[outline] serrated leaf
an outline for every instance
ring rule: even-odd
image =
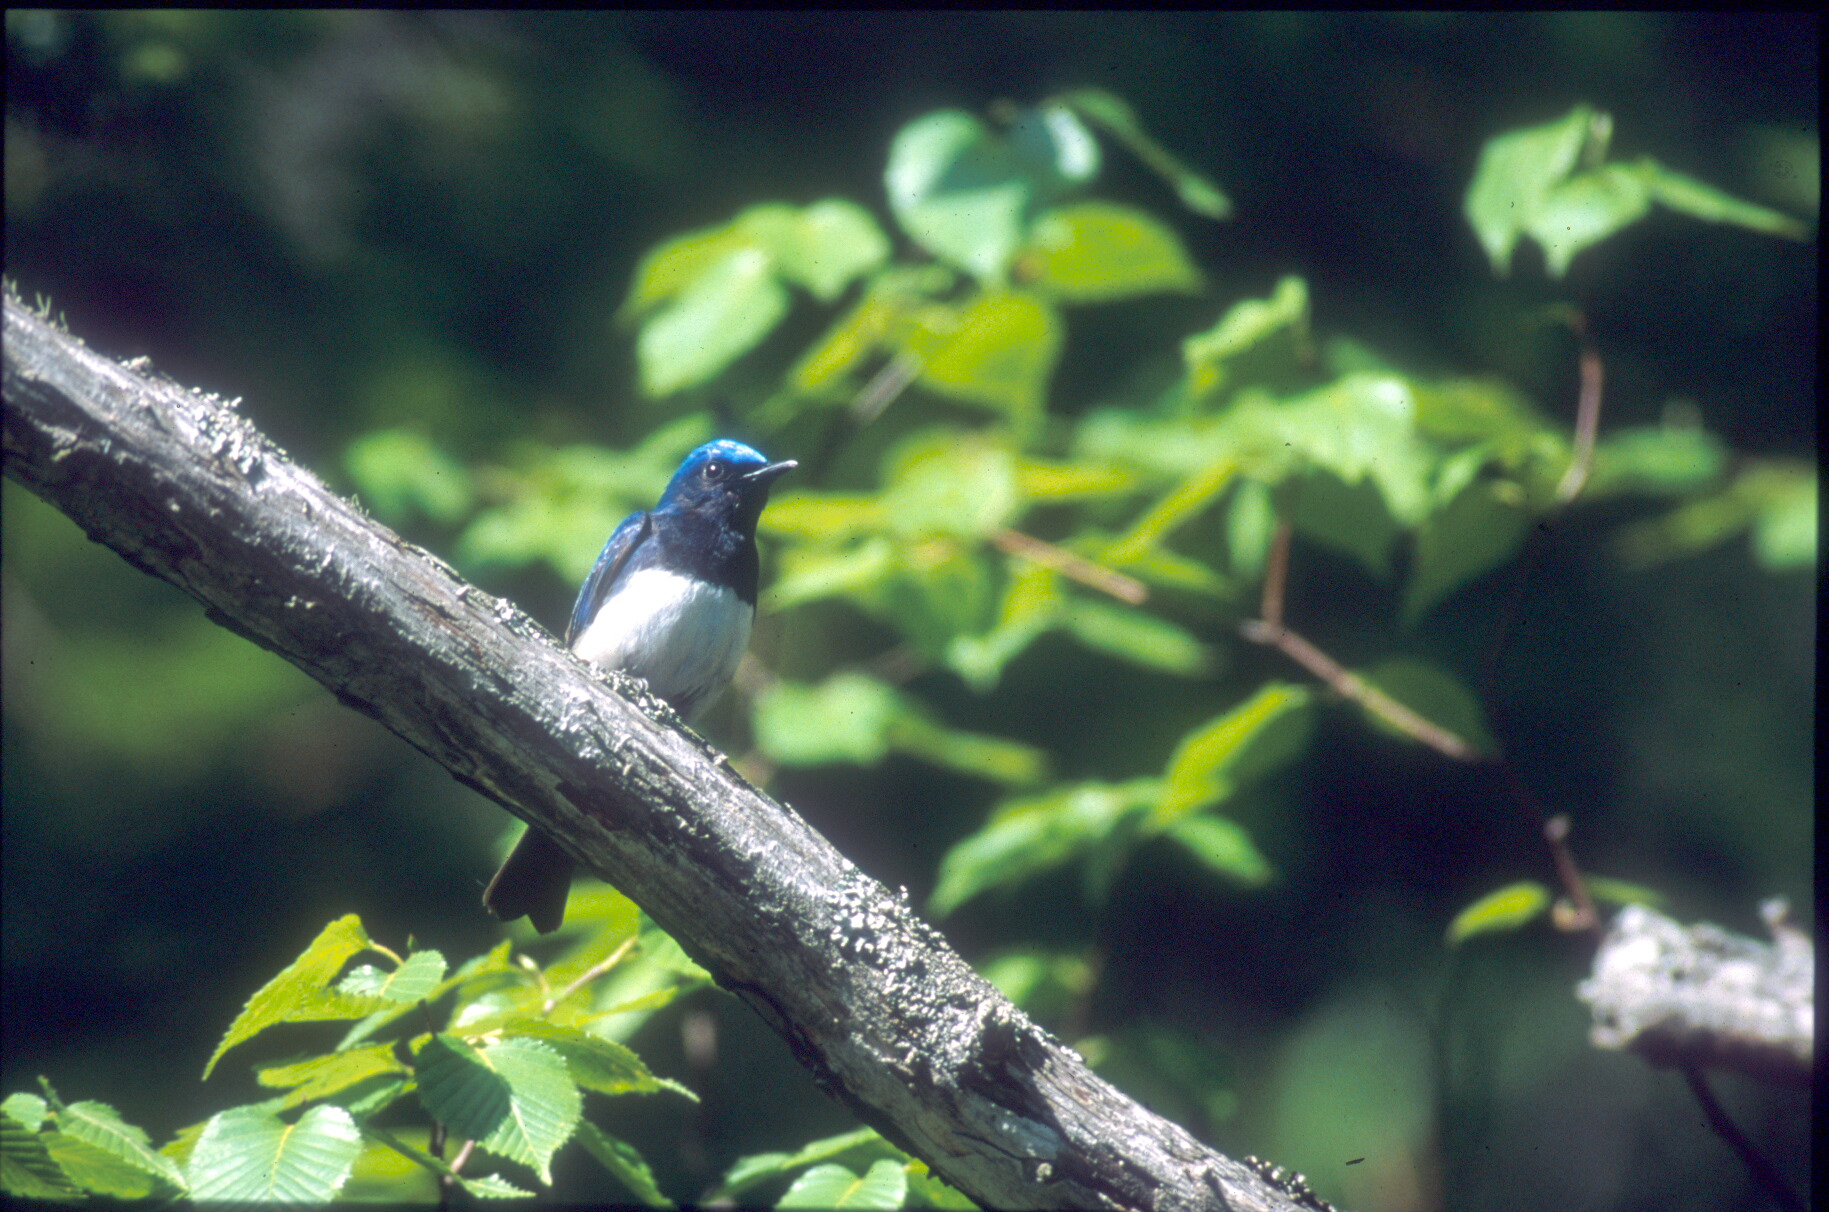
[[[373,965],[361,965],[351,970],[337,986],[339,992],[355,996],[372,996],[399,1003],[416,1003],[426,998],[445,976],[446,962],[443,956],[435,950],[413,952],[404,962],[391,971],[384,971]]]
[[[229,1049],[277,1023],[357,1019],[390,1005],[383,999],[371,996],[357,997],[335,992],[327,986],[350,957],[368,948],[370,943],[359,918],[351,913],[329,924],[295,961],[254,994],[231,1025],[207,1063],[203,1075],[206,1081],[217,1062]]]
[[[67,1179],[85,1192],[129,1200],[145,1199],[157,1192],[169,1194],[174,1185],[179,1191],[184,1188],[183,1182],[168,1184],[144,1168],[92,1143],[52,1129],[40,1137],[49,1156]]]
[[[296,1124],[288,1124],[261,1107],[232,1108],[213,1117],[198,1140],[187,1167],[192,1197],[199,1201],[326,1203],[346,1182],[361,1148],[361,1134],[348,1111],[335,1105],[321,1105],[308,1110]]]
[[[405,1074],[411,1071],[394,1055],[393,1045],[380,1044],[309,1059],[298,1063],[261,1069],[256,1076],[262,1086],[292,1090],[288,1106],[326,1097],[377,1075],[392,1073]]]
[[[788,293],[776,276],[776,266],[767,251],[745,245],[706,269],[663,309],[644,321],[637,342],[637,359],[644,391],[651,397],[661,397],[711,379],[768,335],[788,311]]]
[[[1173,231],[1142,210],[1108,203],[1083,203],[1042,212],[1034,222],[1028,244],[1019,262],[1025,282],[1069,302],[1101,302],[1161,292],[1197,293],[1202,281]]]
[[[482,1149],[533,1168],[545,1184],[551,1186],[550,1159],[571,1136],[581,1116],[582,1098],[559,1051],[542,1041],[516,1037],[478,1048],[453,1035],[441,1034],[430,1039],[419,1054],[418,1077],[421,1098],[429,1112],[458,1136],[476,1140]]]
[[[596,1036],[577,1028],[555,1024],[549,1021],[525,1017],[508,1020],[503,1026],[504,1038],[533,1038],[550,1045],[564,1058],[570,1078],[580,1087],[608,1095],[657,1092],[662,1087],[637,1054],[622,1044]]]
[[[488,1175],[479,1177],[459,1176],[459,1183],[468,1194],[480,1199],[519,1199],[535,1197],[537,1193],[520,1187],[497,1175]]]
[[[866,1174],[860,1177],[842,1165],[831,1164],[814,1167],[798,1178],[776,1204],[776,1208],[899,1209],[906,1195],[907,1183],[902,1163],[884,1158],[874,1163]]]
[[[1168,764],[1161,786],[1161,795],[1150,816],[1147,828],[1156,832],[1185,819],[1199,809],[1230,797],[1237,789],[1291,759],[1299,751],[1305,735],[1306,711],[1312,695],[1303,687],[1271,681],[1242,704],[1185,735]]]
[[[576,1137],[591,1156],[646,1207],[667,1208],[675,1206],[660,1190],[647,1163],[633,1146],[604,1132],[590,1121],[582,1121]]]
[[[173,1188],[183,1190],[184,1180],[180,1171],[171,1161],[151,1148],[148,1136],[142,1128],[124,1122],[115,1109],[105,1104],[92,1101],[80,1101],[68,1105],[58,1112],[56,1119],[59,1130],[67,1135],[93,1145],[141,1172],[155,1177]]]
[[[1452,946],[1478,934],[1519,929],[1545,912],[1550,904],[1550,894],[1543,885],[1529,880],[1506,886],[1482,897],[1456,915],[1447,932],[1447,939]]]
[[[0,1191],[13,1198],[74,1202],[83,1198],[84,1192],[73,1184],[49,1152],[42,1135],[7,1113],[0,1113]]]

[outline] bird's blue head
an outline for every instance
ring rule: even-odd
[[[798,466],[794,460],[772,462],[753,448],[731,439],[716,439],[697,448],[686,457],[665,489],[656,512],[693,513],[716,518],[752,535],[770,486],[775,479]]]

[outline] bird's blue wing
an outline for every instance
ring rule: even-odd
[[[649,512],[637,512],[624,520],[611,535],[591,572],[584,582],[574,608],[565,638],[568,648],[588,626],[621,577],[632,555],[652,532],[653,526]]]

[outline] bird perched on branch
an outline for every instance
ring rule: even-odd
[[[773,480],[798,466],[794,460],[771,462],[753,448],[727,438],[706,443],[687,455],[653,510],[631,514],[612,534],[580,591],[565,637],[572,652],[595,665],[640,677],[690,724],[726,689],[748,644],[758,591],[757,523]],[[574,861],[541,831],[529,827],[484,892],[483,904],[504,922],[526,915],[542,934],[555,930],[562,924]]]

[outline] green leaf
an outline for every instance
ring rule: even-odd
[[[551,1186],[550,1159],[575,1130],[581,1115],[582,1099],[559,1052],[545,1043],[529,1038],[513,1038],[479,1048],[449,1034],[438,1034],[420,1050],[418,1069],[420,1096],[428,1111],[460,1138],[474,1139],[487,1151],[534,1168],[544,1184]]]
[[[1405,590],[1401,616],[1404,626],[1413,626],[1431,607],[1468,582],[1511,559],[1518,552],[1529,529],[1532,518],[1491,483],[1472,483],[1446,506],[1426,519],[1415,535],[1415,557]]]
[[[1010,575],[994,626],[981,634],[954,635],[947,645],[943,660],[975,690],[983,694],[994,687],[1006,665],[1038,637],[1056,624],[1065,600],[1054,571],[1042,566],[1018,562]]]
[[[866,1127],[811,1142],[794,1152],[770,1152],[742,1157],[733,1165],[708,1203],[729,1201],[756,1185],[814,1163],[824,1161],[867,1146],[888,1147],[876,1130]]]
[[[1228,819],[1207,814],[1197,814],[1181,818],[1168,828],[1167,835],[1182,845],[1207,866],[1224,876],[1246,886],[1258,886],[1267,882],[1273,873],[1270,864],[1241,825]]]
[[[1619,548],[1627,566],[1639,569],[1707,549],[1751,527],[1755,554],[1770,570],[1812,566],[1816,558],[1817,516],[1817,487],[1815,470],[1807,465],[1773,461],[1751,462],[1734,480],[1716,492],[1690,501],[1665,516],[1631,526],[1619,534]]]
[[[1224,363],[1285,330],[1306,331],[1309,321],[1309,295],[1305,280],[1294,275],[1282,277],[1269,299],[1245,299],[1233,305],[1210,330],[1184,339],[1182,353],[1188,376],[1188,395],[1195,400],[1212,394],[1225,380]]]
[[[1643,172],[1631,166],[1610,165],[1572,177],[1550,191],[1524,226],[1543,248],[1547,269],[1552,277],[1563,277],[1573,256],[1641,219],[1650,210],[1651,192]]]
[[[1616,430],[1596,443],[1592,469],[1583,494],[1590,499],[1621,494],[1688,496],[1718,480],[1728,464],[1728,453],[1717,438],[1701,428],[1674,426],[1641,426]]]
[[[1486,726],[1483,711],[1475,697],[1458,678],[1435,666],[1415,660],[1392,659],[1382,662],[1359,674],[1368,682],[1418,715],[1457,736],[1477,753],[1489,754],[1495,751],[1495,744]],[[1379,730],[1411,741],[1416,739],[1367,708],[1365,713],[1370,723]]]
[[[321,1105],[308,1110],[296,1124],[288,1124],[261,1107],[236,1107],[212,1117],[195,1147],[187,1167],[192,1198],[202,1201],[322,1203],[330,1200],[346,1182],[361,1148],[361,1134],[349,1112],[335,1105]]]
[[[899,565],[894,545],[887,539],[879,537],[841,550],[829,550],[807,547],[791,548],[782,555],[780,575],[764,596],[763,607],[770,613],[779,612],[823,598],[845,595],[872,596],[896,573]]]
[[[1314,469],[1296,479],[1288,496],[1288,520],[1295,532],[1352,558],[1376,578],[1387,578],[1391,570],[1391,552],[1401,530],[1376,486],[1367,480],[1349,484],[1330,471]]]
[[[1611,132],[1611,118],[1586,105],[1577,105],[1567,116],[1554,122],[1494,137],[1485,144],[1466,198],[1465,213],[1499,277],[1507,276],[1517,241],[1540,211],[1551,193],[1575,167],[1585,147],[1592,141],[1603,148]]]
[[[929,114],[906,125],[893,139],[886,174],[886,187],[892,212],[911,237],[934,255],[985,282],[1001,281],[1020,242],[1034,183],[1008,157],[999,155],[990,132],[971,114],[955,109]]]
[[[825,199],[796,214],[775,249],[779,270],[785,278],[807,288],[821,303],[834,301],[853,281],[877,268],[889,257],[890,244],[873,217],[861,207],[844,199]]]
[[[1014,455],[1007,445],[988,436],[965,437],[948,430],[921,431],[898,445],[885,460],[885,479],[889,485],[880,503],[884,525],[909,538],[948,536],[976,540],[991,536],[1009,525],[1020,509]]]
[[[344,454],[344,468],[378,517],[395,521],[416,510],[434,521],[451,524],[472,510],[477,490],[471,473],[424,436],[401,428],[368,433],[353,441]]]
[[[1013,290],[984,294],[960,307],[932,307],[902,337],[904,351],[919,360],[922,382],[931,389],[952,398],[993,408],[1024,421],[1041,410],[1062,341],[1062,325],[1052,305],[1035,294]]]
[[[737,223],[732,222],[689,232],[665,242],[647,255],[637,269],[621,313],[625,319],[637,318],[659,304],[677,296],[733,254],[753,246],[753,236]]]
[[[577,1028],[530,1017],[510,1018],[503,1026],[504,1039],[535,1039],[552,1046],[563,1057],[570,1079],[580,1087],[610,1096],[637,1093],[654,1093],[664,1088],[636,1053],[622,1044],[593,1035]]]
[[[1100,302],[1162,292],[1197,293],[1202,282],[1174,232],[1141,210],[1109,203],[1084,203],[1047,211],[1037,217],[1020,264],[1024,279],[1034,286],[1069,302]]]
[[[285,1088],[293,1090],[286,1103],[288,1108],[331,1095],[373,1077],[384,1074],[407,1074],[411,1071],[397,1058],[391,1044],[380,1044],[314,1058],[301,1062],[259,1070],[256,1077],[261,1085],[271,1088]]]
[[[781,1208],[900,1209],[906,1195],[907,1183],[903,1163],[887,1159],[876,1161],[862,1178],[843,1166],[831,1164],[814,1167],[798,1178],[775,1206]]]
[[[987,888],[1015,882],[1079,857],[1108,835],[1125,816],[1147,809],[1159,799],[1159,781],[1147,779],[1121,784],[1085,783],[1067,786],[1039,795],[1006,801],[983,828],[954,845],[944,857],[930,907],[935,915],[942,916]]]
[[[416,1003],[428,997],[444,978],[447,963],[438,951],[428,950],[413,953],[393,971],[385,972],[372,965],[362,965],[353,969],[337,986],[339,992],[355,996],[372,996],[399,1003]]]
[[[1215,650],[1178,625],[1142,611],[1091,598],[1066,597],[1061,610],[1060,623],[1080,644],[1144,667],[1183,677],[1197,678],[1211,675],[1218,668]]]
[[[1467,196],[1466,213],[1499,276],[1507,274],[1518,237],[1528,233],[1542,245],[1550,275],[1561,278],[1575,255],[1643,217],[1655,201],[1703,221],[1731,224],[1771,235],[1801,240],[1808,232],[1802,224],[1773,210],[1736,199],[1697,180],[1670,170],[1649,157],[1630,163],[1600,164],[1613,127],[1610,116],[1581,104],[1557,122],[1496,137],[1487,144]],[[1578,159],[1592,166],[1575,174]]]
[[[1640,904],[1655,908],[1663,905],[1667,899],[1664,895],[1649,887],[1632,882],[1606,877],[1584,875],[1584,882],[1589,893],[1597,900],[1618,904]]]
[[[892,749],[935,765],[1005,784],[1024,785],[1040,781],[1049,773],[1046,752],[1002,737],[947,728],[904,698],[906,709],[892,721],[888,737]]]
[[[1456,945],[1477,934],[1519,929],[1541,915],[1549,907],[1550,895],[1543,885],[1529,880],[1508,885],[1481,898],[1457,914],[1447,930],[1448,943]]]
[[[770,333],[788,310],[788,293],[776,276],[776,267],[767,252],[753,246],[739,248],[707,268],[664,309],[644,322],[636,346],[643,391],[658,398],[711,379]]]
[[[1735,198],[1699,181],[1647,159],[1639,163],[1655,200],[1676,211],[1706,222],[1724,223],[1783,238],[1798,240],[1806,238],[1809,229],[1796,219],[1765,207]]]
[[[1131,107],[1115,94],[1099,89],[1080,89],[1068,93],[1061,99],[1076,111],[1104,128],[1154,172],[1163,177],[1188,209],[1214,220],[1226,220],[1232,210],[1229,199],[1211,180],[1190,168],[1165,149],[1146,133]]]
[[[359,1018],[390,1005],[385,999],[372,996],[353,996],[330,990],[328,985],[349,958],[371,946],[358,916],[351,914],[330,923],[295,961],[254,994],[232,1024],[207,1063],[203,1076],[207,1080],[215,1064],[229,1049],[275,1024]]]
[[[1105,548],[1102,553],[1103,559],[1120,566],[1129,565],[1161,546],[1170,532],[1197,516],[1230,484],[1238,469],[1235,462],[1221,459],[1199,469],[1146,512],[1123,537]]]
[[[21,1122],[10,1113],[0,1114],[0,1190],[10,1197],[45,1201],[78,1202],[84,1197],[84,1191],[73,1183],[47,1149],[47,1138],[55,1133],[40,1134],[35,1127]],[[20,1095],[15,1095],[6,1100],[9,1105]]]
[[[591,1156],[644,1206],[656,1208],[668,1208],[676,1206],[662,1194],[647,1163],[632,1145],[608,1134],[586,1119],[580,1123],[577,1138]]]
[[[1277,524],[1269,487],[1256,480],[1246,479],[1239,483],[1227,512],[1227,553],[1231,570],[1242,580],[1254,583],[1263,576]]]
[[[1202,808],[1229,798],[1237,789],[1296,756],[1305,738],[1310,692],[1299,686],[1271,681],[1242,704],[1186,735],[1168,764],[1162,784],[1162,792],[1146,825],[1151,832],[1165,829]]]

